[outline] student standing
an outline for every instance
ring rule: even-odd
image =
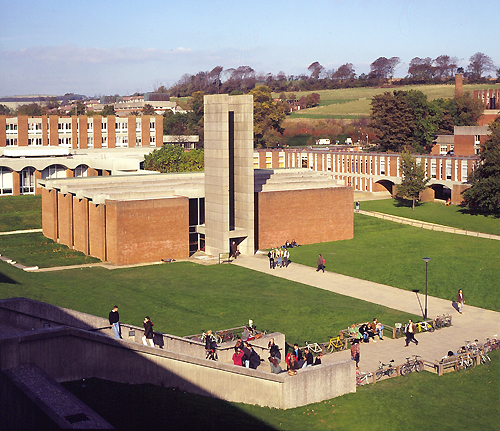
[[[116,338],[121,339],[120,331],[119,316],[118,307],[119,306],[115,305],[109,314],[109,322],[112,327],[114,334]]]
[[[463,289],[459,289],[457,294],[456,301],[458,306],[458,310],[461,315],[462,313],[462,312],[464,304],[464,296],[462,290]]]

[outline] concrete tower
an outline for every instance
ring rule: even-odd
[[[212,255],[229,252],[231,241],[237,242],[239,251],[243,254],[250,255],[254,253],[254,182],[253,159],[253,96],[249,95],[232,96],[226,95],[209,95],[204,97],[204,139],[205,179],[205,238],[206,252]]]

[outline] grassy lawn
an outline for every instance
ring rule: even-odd
[[[28,195],[24,196],[4,196],[0,198],[0,232],[4,232],[16,230],[21,230],[41,228],[42,226],[41,207],[41,196],[33,196]]]
[[[41,233],[29,233],[27,234],[5,235],[0,237],[0,254],[27,266],[36,266],[43,268],[58,266],[64,266],[100,262],[100,260],[91,256],[87,256],[62,244],[58,244],[47,238]]]
[[[365,201],[360,203],[360,208],[369,211],[374,211],[442,225],[473,231],[491,234],[500,235],[500,219],[492,216],[488,216],[470,214],[467,209],[462,207],[453,205],[447,206],[441,203],[433,202],[423,202],[417,203],[414,212],[411,208],[411,201],[406,200],[387,199],[383,200]]]
[[[499,351],[491,353],[492,363],[481,365],[467,372],[449,373],[441,377],[425,372],[387,380],[371,385],[361,386],[356,393],[286,411],[228,402],[210,398],[188,394],[174,389],[157,387],[150,385],[128,385],[93,379],[87,380],[84,388],[81,381],[63,384],[71,391],[118,429],[215,429],[219,430],[248,429],[303,429],[322,430],[326,429],[387,431],[413,429],[448,430],[467,429],[499,430],[498,418],[500,413],[499,393],[500,357]]]
[[[370,115],[371,107],[371,99],[376,95],[397,90],[407,91],[411,89],[421,91],[428,96],[428,100],[432,100],[440,98],[454,98],[454,84],[448,84],[446,85],[417,85],[388,88],[352,88],[329,90],[295,92],[297,99],[314,92],[320,94],[321,100],[319,107],[309,108],[293,114],[289,118],[329,118],[340,116],[346,118],[353,115],[357,117]],[[499,88],[500,84],[491,83],[489,84],[474,84],[464,85],[464,92],[480,89]],[[279,93],[273,93],[273,97],[279,97]],[[309,115],[314,115],[317,117],[309,117]]]
[[[158,331],[181,336],[193,334],[209,329],[219,330],[242,325],[252,318],[258,329],[285,332],[288,340],[302,344],[306,341],[323,342],[340,330],[355,322],[372,320],[374,316],[392,326],[396,322],[407,320],[410,316],[406,313],[285,280],[232,265],[204,266],[187,262],[114,270],[99,268],[74,269],[47,273],[26,273],[0,261],[0,274],[20,284],[0,283],[0,298],[23,296],[107,318],[111,305],[119,304],[121,321],[140,326],[145,315],[150,315]]]
[[[428,267],[428,290],[430,295],[451,300],[455,299],[458,288],[463,288],[468,304],[500,311],[500,299],[498,294],[498,280],[500,280],[500,241],[484,239],[427,230],[382,220],[355,213],[355,232],[354,239],[334,242],[301,246],[290,252],[292,261],[315,267],[319,252],[326,258],[326,269],[339,273],[409,290],[425,288],[425,264],[421,258],[431,257]]]

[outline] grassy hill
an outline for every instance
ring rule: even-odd
[[[348,118],[357,118],[370,115],[371,105],[371,101],[374,96],[389,91],[400,90],[407,91],[412,89],[421,91],[426,94],[429,100],[441,98],[452,98],[454,95],[454,85],[414,85],[410,86],[405,86],[389,88],[354,88],[300,92],[294,92],[298,99],[313,92],[320,94],[321,98],[320,106],[303,110],[292,114],[286,119],[305,119]],[[478,84],[464,85],[464,92],[477,90],[477,89],[500,88],[500,84],[491,83],[487,84]],[[279,94],[275,93],[273,97],[279,97]]]

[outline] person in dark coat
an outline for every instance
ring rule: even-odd
[[[151,347],[154,347],[154,343],[153,338],[153,336],[154,338],[152,326],[153,328],[153,322],[151,321],[149,316],[146,316],[143,323],[144,331],[144,335],[142,338],[143,344],[147,346],[147,341],[149,341]]]
[[[116,304],[111,311],[109,313],[109,322],[112,327],[114,334],[116,338],[121,339],[120,330],[119,316],[118,307]]]

